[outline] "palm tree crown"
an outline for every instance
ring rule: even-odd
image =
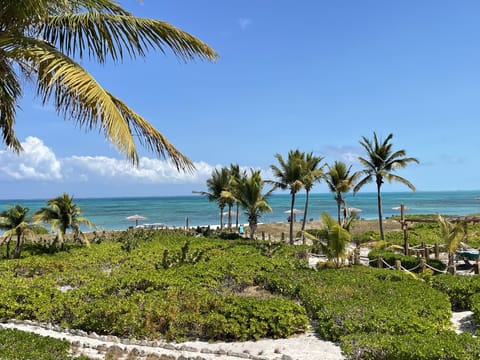
[[[377,189],[378,210],[380,234],[382,241],[384,238],[382,216],[381,191],[381,187],[385,179],[390,182],[395,181],[405,184],[413,191],[415,191],[414,185],[404,178],[399,176],[394,173],[397,169],[404,168],[411,162],[419,163],[418,159],[411,157],[405,157],[407,151],[403,150],[393,151],[390,141],[393,137],[393,134],[389,134],[383,141],[379,140],[375,132],[374,132],[372,141],[363,136],[360,143],[367,153],[367,158],[361,157],[358,158],[364,169],[357,172],[356,176],[362,177],[354,188],[355,193],[366,184],[375,181]]]
[[[244,173],[238,178],[232,178],[232,182],[229,191],[225,191],[223,194],[224,197],[229,197],[235,200],[244,209],[248,219],[250,231],[250,238],[254,238],[255,233],[259,217],[265,212],[271,212],[272,210],[266,200],[270,192],[263,194],[264,181],[262,180],[260,171],[251,169],[250,172],[250,176],[248,176]]]
[[[275,158],[276,158],[280,166],[272,165],[270,167],[276,180],[270,180],[267,182],[273,185],[273,190],[278,188],[284,190],[288,189],[291,195],[290,222],[290,244],[294,243],[293,234],[293,212],[295,201],[295,194],[304,187],[303,179],[305,171],[304,153],[303,155],[298,149],[289,151],[286,162],[279,153],[275,154]]]
[[[63,248],[64,237],[68,229],[71,229],[76,240],[81,233],[80,225],[84,224],[90,227],[94,225],[87,219],[80,216],[83,213],[80,207],[72,201],[74,198],[65,193],[64,194],[55,198],[48,200],[48,207],[41,208],[34,214],[33,218],[35,222],[44,222],[49,223],[53,231],[57,231],[58,239],[61,243]]]
[[[339,161],[335,161],[333,165],[328,165],[328,170],[325,174],[324,179],[328,186],[329,190],[335,194],[335,198],[337,205],[337,216],[338,224],[342,226],[341,214],[341,210],[342,204],[344,209],[344,217],[343,222],[346,222],[347,214],[347,206],[342,194],[344,193],[348,193],[352,187],[356,179],[357,175],[355,174],[351,174],[351,166],[347,167],[346,163]]]
[[[21,206],[17,204],[0,213],[0,228],[6,230],[3,236],[17,236],[17,241],[14,256],[19,259],[21,252],[22,242],[22,238],[26,233],[31,232],[31,226],[29,222],[28,216],[29,208]],[[9,242],[7,242],[7,250],[6,256],[9,257]]]
[[[14,132],[15,114],[22,92],[23,79],[34,80],[38,95],[44,104],[51,101],[59,114],[74,121],[85,129],[99,128],[111,142],[135,164],[139,160],[134,139],[162,158],[169,158],[179,170],[194,169],[191,161],[182,154],[154,127],[120,100],[106,90],[75,60],[92,59],[103,64],[109,59],[118,62],[125,58],[145,57],[147,50],[158,49],[164,53],[166,46],[181,58],[187,61],[196,57],[213,61],[217,56],[216,52],[200,40],[163,21],[135,17],[112,0],[3,0],[0,12],[0,128],[5,145],[18,152],[22,148]]]
[[[228,197],[223,196],[222,192],[228,189],[230,178],[230,173],[228,168],[224,167],[220,169],[214,169],[210,178],[206,182],[207,187],[208,191],[192,191],[195,193],[206,196],[208,200],[217,203],[220,211],[220,227],[223,228],[223,211],[229,200]]]

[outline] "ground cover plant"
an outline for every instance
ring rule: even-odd
[[[311,321],[315,324],[314,329],[322,338],[340,342],[345,354],[352,359],[403,359],[405,353],[413,354],[411,358],[432,359],[418,354],[435,348],[443,337],[447,354],[454,351],[460,344],[468,342],[466,360],[479,353],[477,339],[464,340],[467,335],[458,336],[450,331],[451,293],[439,283],[434,287],[398,271],[377,269],[361,266],[316,271],[308,267],[305,257],[308,246],[295,246],[243,239],[236,240],[193,238],[178,232],[131,232],[117,237],[118,241],[96,241],[88,248],[68,243],[65,251],[43,253],[38,249],[35,255],[26,255],[21,259],[6,259],[0,262],[0,320],[27,319],[58,324],[66,328],[76,328],[101,334],[132,338],[201,339],[234,341],[264,338],[280,338],[306,331]],[[422,338],[421,347],[415,348],[409,338]]]
[[[69,360],[73,358],[69,354],[70,346],[70,342],[55,339],[48,337],[44,337],[20,331],[9,329],[0,329],[0,359],[19,360],[25,359],[48,360]]]

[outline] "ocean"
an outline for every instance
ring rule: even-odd
[[[74,202],[83,210],[83,216],[89,219],[100,230],[121,230],[135,225],[135,221],[126,220],[128,216],[137,214],[147,218],[138,224],[160,223],[171,227],[186,226],[187,217],[189,226],[196,226],[215,225],[220,223],[220,214],[217,204],[200,195],[190,195],[186,196],[146,197],[98,198],[74,198]],[[446,191],[442,192],[382,192],[383,216],[388,217],[399,214],[399,210],[393,209],[403,204],[407,207],[406,214],[413,214],[471,215],[480,213],[480,191]],[[377,193],[357,193],[356,195],[346,194],[347,206],[361,210],[358,214],[360,218],[369,219],[377,219]],[[319,220],[321,212],[326,212],[335,217],[336,213],[336,204],[333,193],[310,193],[307,219]],[[287,221],[291,198],[288,193],[272,194],[267,200],[274,212],[264,214],[258,222],[283,222]],[[6,210],[7,205],[20,204],[30,209],[30,215],[42,207],[46,207],[46,200],[0,200],[0,211]],[[296,195],[295,209],[304,210],[305,200],[305,194],[301,193]],[[240,223],[247,223],[247,217],[240,208]],[[304,217],[301,212],[297,217],[297,221]],[[224,223],[228,221],[227,215],[223,217]],[[235,225],[235,216],[231,220]]]

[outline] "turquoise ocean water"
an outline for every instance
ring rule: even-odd
[[[188,196],[151,197],[102,198],[73,199],[83,209],[83,215],[93,222],[99,229],[112,230],[119,230],[127,228],[136,223],[125,219],[131,215],[138,214],[148,218],[138,223],[161,223],[170,226],[185,226],[187,216],[190,226],[220,224],[219,210],[216,204],[208,201],[206,197],[198,195]],[[399,210],[391,209],[403,203],[408,209],[406,214],[426,214],[465,215],[480,213],[480,191],[450,191],[446,192],[382,192],[383,213],[385,217],[399,214]],[[377,193],[358,193],[354,196],[348,193],[346,199],[348,206],[363,210],[359,214],[361,218],[372,219],[377,217]],[[317,220],[324,211],[336,217],[336,203],[331,193],[310,194],[307,218]],[[269,197],[268,202],[274,211],[261,217],[259,222],[286,222],[291,199],[289,194],[274,194]],[[40,208],[46,206],[46,200],[0,200],[0,210],[5,210],[7,205],[20,204],[29,208],[31,213]],[[305,202],[305,194],[297,194],[294,208],[303,210]],[[240,223],[246,223],[248,219],[240,209]],[[302,218],[304,214],[298,214],[297,221]],[[225,223],[228,217],[224,216]]]

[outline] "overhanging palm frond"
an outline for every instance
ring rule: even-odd
[[[3,51],[0,50],[0,74],[3,74],[0,78],[0,129],[2,133],[3,141],[6,144],[16,152],[19,152],[22,148],[20,142],[15,135],[14,130],[16,107],[17,102],[22,93],[18,79],[11,65],[7,60]]]
[[[8,49],[11,56],[17,59],[23,59],[38,68],[38,94],[42,96],[42,101],[46,103],[52,98],[58,112],[75,119],[80,126],[89,129],[97,127],[104,131],[110,141],[136,165],[138,161],[138,156],[132,131],[138,137],[138,141],[154,152],[157,156],[171,160],[178,170],[192,170],[195,166],[182,154],[160,133],[149,123],[119,100],[102,88],[90,74],[78,64],[45,42],[34,39],[26,38],[20,44],[13,38],[0,38],[0,45]],[[5,44],[10,40],[11,44],[7,48]]]
[[[27,79],[38,77],[37,91],[43,101],[53,100],[58,113],[72,119],[85,128],[97,128],[103,131],[111,142],[134,163],[138,163],[138,156],[132,136],[139,136],[140,141],[162,158],[170,157],[177,168],[183,170],[193,170],[193,164],[142,118],[99,86],[88,73],[69,57],[91,58],[103,64],[109,58],[119,61],[126,57],[134,58],[145,56],[148,50],[159,50],[164,53],[168,47],[174,55],[185,61],[196,58],[213,61],[218,57],[217,53],[205,43],[191,35],[163,21],[135,17],[113,0],[3,0],[0,6],[0,83],[0,127],[5,145],[17,151],[21,150],[20,143],[14,134],[15,110],[22,84],[11,75],[23,76]],[[14,66],[14,71],[7,66]]]
[[[132,58],[145,56],[147,51],[154,48],[164,52],[167,46],[178,57],[184,60],[192,60],[197,57],[208,60],[213,61],[218,57],[217,53],[206,44],[187,33],[166,22],[121,14],[107,14],[96,11],[74,14],[68,13],[49,17],[49,21],[43,25],[39,32],[41,36],[49,42],[58,46],[61,51],[70,56],[84,56],[85,50],[90,58],[94,58],[101,63],[105,62],[109,56],[115,61],[119,61],[127,54]]]

